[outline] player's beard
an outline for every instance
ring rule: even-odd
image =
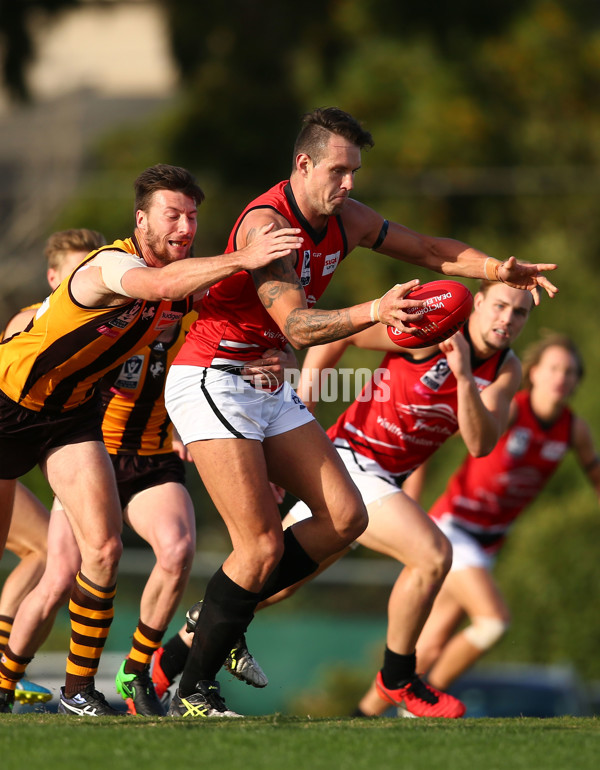
[[[174,261],[179,261],[171,258],[168,251],[168,240],[176,240],[174,239],[162,239],[153,231],[151,227],[148,227],[145,238],[147,244],[150,248],[156,260],[164,266],[170,264]],[[193,257],[193,243],[191,243],[189,247],[185,258]]]

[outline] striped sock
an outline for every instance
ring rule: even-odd
[[[152,628],[144,624],[140,619],[133,636],[131,648],[126,661],[124,670],[126,674],[140,673],[149,667],[154,652],[159,648],[166,629],[158,630]]]
[[[65,690],[66,697],[73,697],[76,693],[84,691],[93,682],[98,668],[99,662],[114,614],[113,602],[117,586],[104,587],[96,585],[79,572],[69,601],[69,611],[71,622],[71,639],[66,671]]]
[[[4,650],[7,645],[11,630],[14,622],[14,618],[4,615],[0,615],[0,653]]]
[[[0,658],[0,692],[13,693],[18,682],[23,676],[27,666],[33,658],[16,655],[7,644]]]

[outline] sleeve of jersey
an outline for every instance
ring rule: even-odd
[[[115,251],[106,251],[99,254],[92,260],[92,264],[101,268],[103,281],[107,287],[116,294],[131,297],[122,287],[122,278],[126,272],[134,268],[144,268],[149,269],[141,257],[132,254]]]

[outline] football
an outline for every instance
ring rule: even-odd
[[[473,297],[469,289],[459,282],[451,280],[437,280],[417,287],[406,295],[405,299],[426,300],[426,305],[415,309],[421,316],[418,322],[409,324],[413,331],[409,332],[402,331],[392,326],[387,327],[388,335],[393,342],[400,347],[412,349],[438,344],[459,330],[468,318],[473,306]]]

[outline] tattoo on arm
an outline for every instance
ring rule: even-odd
[[[286,337],[293,340],[301,340],[304,345],[315,345],[342,339],[353,334],[358,330],[351,320],[349,310],[332,310],[302,309],[298,308],[290,313],[283,331]]]
[[[252,277],[259,297],[267,311],[281,295],[288,291],[294,291],[302,294],[302,301],[304,302],[303,288],[294,268],[295,257],[290,254],[290,257],[279,259],[262,268],[252,271]]]

